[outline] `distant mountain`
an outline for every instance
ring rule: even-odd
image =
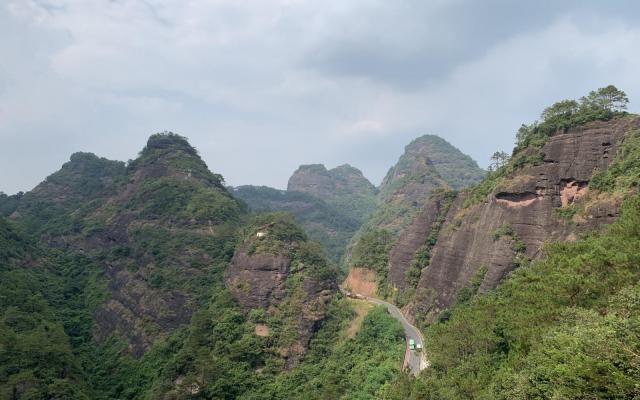
[[[262,186],[242,186],[233,189],[233,195],[244,201],[254,212],[279,211],[286,211],[293,214],[297,222],[303,226],[311,238],[322,243],[330,256],[336,263],[340,262],[347,244],[353,235],[375,208],[376,200],[376,189],[363,175],[361,171],[349,165],[344,165],[328,170],[321,164],[299,166],[289,180],[288,189],[284,191]]]
[[[375,186],[368,181],[359,169],[346,164],[327,170],[323,164],[301,165],[289,179],[287,192],[299,192],[306,193],[323,200],[327,203],[341,209],[348,214],[361,221],[367,218],[375,208],[376,204],[375,196],[377,192]]]

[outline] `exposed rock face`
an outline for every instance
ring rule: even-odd
[[[356,248],[362,235],[367,231],[382,230],[387,231],[395,238],[409,225],[413,222],[415,217],[425,206],[431,194],[438,189],[463,187],[478,182],[485,173],[471,158],[463,153],[440,137],[433,135],[425,135],[416,139],[406,146],[405,150],[394,167],[389,170],[379,189],[378,205],[371,217],[354,237],[349,246],[350,250]],[[403,274],[407,267],[397,257],[410,258],[411,247],[419,242],[419,233],[415,233],[414,244],[405,249],[402,245],[395,250],[393,264],[393,278],[403,286]],[[348,266],[352,261],[349,256],[347,262]],[[428,226],[423,223],[423,228],[428,230]],[[401,251],[408,254],[400,256]]]
[[[349,274],[343,283],[344,287],[354,292],[355,293],[367,296],[376,296],[377,288],[377,282],[378,278],[376,272],[369,269],[357,267],[353,267],[349,270]]]
[[[270,315],[288,322],[297,331],[297,336],[292,342],[289,338],[282,346],[280,352],[288,365],[293,365],[307,350],[311,337],[319,328],[326,315],[326,307],[337,290],[337,284],[333,275],[311,273],[312,265],[293,256],[300,249],[304,241],[294,240],[270,239],[276,235],[272,224],[249,236],[238,247],[225,273],[225,283],[234,298],[244,310],[261,309]],[[275,240],[268,245],[263,245],[270,240]],[[282,314],[283,304],[286,312]]]
[[[227,286],[235,299],[245,310],[260,308],[266,309],[270,304],[282,301],[285,296],[285,283],[290,271],[291,260],[284,255],[262,254],[255,254],[249,255],[245,250],[239,250],[234,255],[227,270],[226,279]]]
[[[404,290],[407,286],[406,273],[410,263],[416,252],[425,242],[431,231],[447,200],[443,194],[437,194],[431,198],[409,226],[403,230],[394,246],[392,248],[389,255],[389,277],[390,283],[400,290]]]
[[[465,197],[464,193],[455,201],[448,214],[445,225],[432,252],[430,265],[422,271],[414,304],[417,313],[432,317],[452,305],[459,290],[467,285],[482,266],[488,268],[479,291],[485,291],[495,287],[504,276],[516,267],[514,260],[514,237],[497,237],[493,234],[507,224],[526,246],[525,254],[530,258],[540,257],[543,242],[566,239],[577,229],[590,229],[604,223],[612,222],[618,211],[616,205],[609,202],[590,204],[586,209],[586,218],[569,223],[558,216],[554,209],[580,201],[587,192],[587,185],[594,171],[604,169],[608,166],[625,134],[630,129],[640,127],[640,117],[618,119],[606,122],[597,121],[550,138],[543,148],[544,160],[543,165],[529,166],[517,171],[510,176],[491,193],[485,201],[469,208],[463,208]],[[415,235],[421,235],[425,229],[418,220],[411,229],[403,234],[408,239],[407,252],[413,247],[411,238]],[[407,258],[400,251],[393,268],[401,270]]]

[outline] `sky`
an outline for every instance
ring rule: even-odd
[[[438,134],[485,166],[494,150],[511,151],[518,126],[535,121],[544,107],[558,100],[578,97],[612,83],[629,95],[631,112],[640,110],[640,1],[622,1],[326,0],[0,0],[0,190],[8,194],[29,190],[57,170],[76,151],[89,151],[106,158],[126,161],[135,158],[151,134],[167,130],[188,137],[212,171],[222,174],[230,185],[254,184],[285,188],[290,175],[300,164],[323,163],[331,168],[346,162],[360,169],[376,185],[412,139],[424,134]]]

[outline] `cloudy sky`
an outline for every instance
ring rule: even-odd
[[[558,99],[579,97],[592,89],[612,83],[628,93],[632,112],[640,109],[640,1],[554,1],[252,0],[1,0],[0,5],[0,191],[11,193],[28,190],[60,167],[74,151],[89,151],[108,158],[123,160],[134,158],[150,134],[168,129],[188,137],[212,170],[223,174],[230,185],[261,184],[284,188],[292,171],[301,163],[353,164],[377,185],[410,140],[426,132],[441,135],[486,167],[490,153],[498,149],[510,151],[518,125],[535,120],[543,107]]]

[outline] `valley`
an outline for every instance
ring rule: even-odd
[[[410,142],[377,187],[359,169],[347,164],[328,169],[322,164],[302,165],[291,174],[286,191],[264,186],[227,186],[222,176],[212,171],[186,137],[170,132],[154,133],[134,161],[112,161],[90,153],[78,153],[29,192],[0,197],[0,399],[441,399],[634,398],[640,395],[640,321],[640,253],[640,116],[627,112],[626,94],[611,85],[593,91],[568,106],[565,99],[544,109],[539,120],[519,128],[513,153],[504,156],[488,171],[439,136],[423,135]]]

